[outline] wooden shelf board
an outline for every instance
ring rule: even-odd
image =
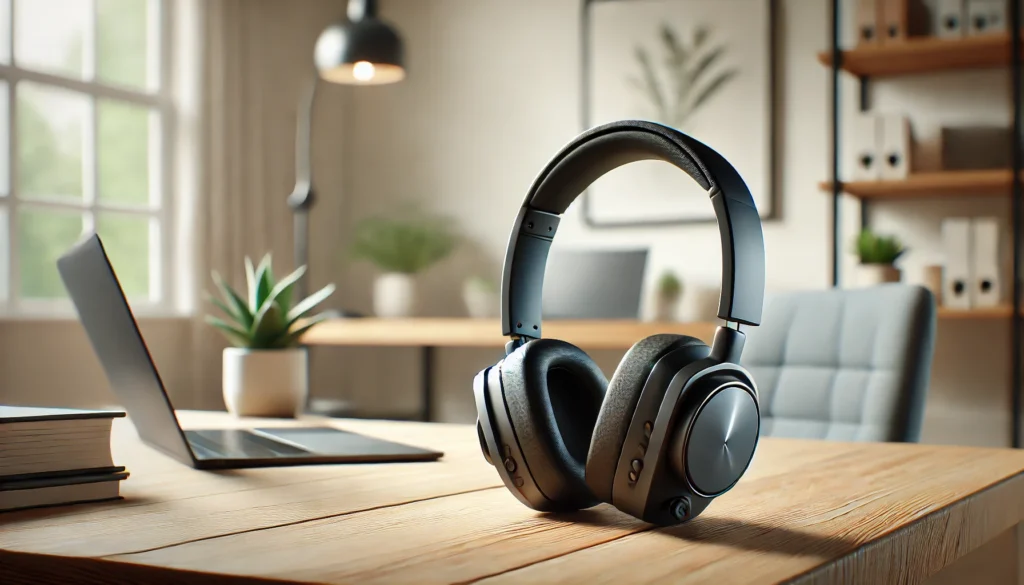
[[[502,334],[498,319],[433,318],[391,319],[359,318],[328,320],[316,326],[303,336],[302,343],[309,345],[433,347],[479,347],[502,348],[507,340]],[[543,337],[563,340],[586,349],[627,349],[642,338],[658,333],[673,333],[694,336],[710,344],[718,323],[666,323],[623,320],[552,320],[543,322]]]
[[[938,307],[938,317],[941,319],[998,319],[1009,318],[1012,313],[1012,307],[1008,304],[994,307],[967,309],[954,309],[943,307]]]
[[[1012,171],[1001,169],[996,170],[944,171],[911,174],[907,179],[898,180],[853,181],[842,183],[842,192],[864,199],[895,199],[926,198],[952,196],[1009,195],[1012,187]],[[818,185],[822,191],[831,192],[833,182],[823,182]]]
[[[898,42],[861,45],[842,52],[842,69],[854,75],[869,77],[881,77],[969,69],[1008,67],[1011,60],[1011,41],[1009,33],[954,39],[944,39],[932,37],[917,37]],[[832,55],[829,50],[818,53],[819,62],[831,67]]]

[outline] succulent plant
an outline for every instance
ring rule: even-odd
[[[870,230],[864,229],[859,234],[856,241],[856,251],[862,264],[875,264],[892,265],[905,251],[905,247],[896,235],[888,236],[876,234]]]
[[[278,281],[273,275],[271,255],[267,253],[255,268],[250,258],[245,258],[247,293],[245,298],[230,287],[215,270],[212,277],[223,299],[208,294],[208,299],[224,313],[226,320],[209,314],[205,320],[222,332],[232,345],[243,348],[256,349],[282,349],[298,345],[301,335],[328,317],[325,313],[306,318],[315,307],[334,292],[335,286],[330,284],[293,305],[291,296],[294,285],[306,271],[306,267],[302,266]]]

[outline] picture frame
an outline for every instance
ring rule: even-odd
[[[673,126],[714,148],[734,164],[749,187],[763,221],[779,218],[777,119],[777,0],[583,0],[581,7],[581,124],[583,129],[619,119],[647,119]],[[659,161],[641,161],[612,171],[587,188],[581,199],[582,216],[588,227],[603,228],[713,223],[717,220],[704,190],[683,173]],[[723,10],[723,4],[736,4],[735,10]],[[747,15],[742,20],[734,17],[739,13]]]

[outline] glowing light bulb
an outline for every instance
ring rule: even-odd
[[[368,81],[374,78],[375,74],[375,68],[373,64],[367,61],[359,61],[354,64],[353,73],[354,78],[359,81]]]

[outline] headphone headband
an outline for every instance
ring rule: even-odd
[[[718,316],[727,321],[751,325],[760,324],[765,284],[765,254],[760,218],[749,190],[737,171],[725,158],[706,145],[672,128],[647,121],[620,121],[599,126],[582,133],[560,151],[535,180],[514,223],[506,253],[502,279],[502,317],[503,335],[539,338],[541,333],[541,303],[544,272],[550,246],[556,232],[560,216],[576,198],[601,176],[622,165],[642,160],[660,160],[674,165],[687,173],[709,193],[719,226],[722,249],[722,286]]]

